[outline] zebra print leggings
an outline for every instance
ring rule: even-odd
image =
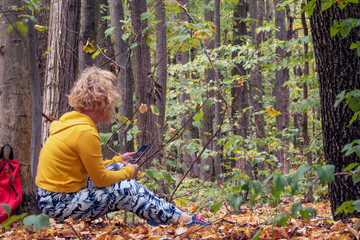
[[[72,193],[57,193],[38,188],[37,193],[38,206],[41,212],[54,218],[65,219],[69,217],[73,219],[95,219],[107,213],[122,210],[133,212],[143,219],[150,220],[164,224],[169,224],[178,220],[181,210],[156,195],[143,186],[137,183],[135,179],[130,179],[118,182],[110,186],[103,188],[97,188],[89,178],[87,187],[76,192]],[[114,163],[107,166],[106,168],[111,171],[119,170],[125,166],[121,163]]]

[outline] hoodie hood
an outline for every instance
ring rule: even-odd
[[[52,135],[72,127],[74,126],[83,125],[88,125],[92,127],[96,128],[96,124],[91,120],[91,118],[84,114],[75,111],[71,111],[71,112],[66,113],[57,121],[52,122],[49,129],[50,135]]]

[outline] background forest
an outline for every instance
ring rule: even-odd
[[[332,213],[335,219],[358,216],[360,211],[359,137],[360,83],[359,61],[360,49],[359,40],[360,8],[357,0],[309,0],[210,0],[199,1],[187,0],[108,0],[91,1],[87,0],[0,0],[0,117],[0,144],[10,143],[14,148],[16,159],[20,161],[24,200],[19,211],[36,212],[33,180],[36,174],[37,160],[40,149],[47,137],[49,124],[70,109],[66,96],[80,72],[89,66],[95,65],[113,72],[118,76],[118,89],[122,98],[112,123],[99,126],[105,159],[119,153],[133,151],[145,144],[151,144],[151,148],[141,164],[144,177],[139,180],[169,200],[186,205],[190,201],[198,201],[200,209],[207,208],[216,213],[225,203],[238,213],[242,206],[270,203],[277,206],[285,196],[293,202],[291,210],[280,214],[274,213],[270,221],[285,225],[289,218],[301,215],[304,219],[317,213],[314,209],[303,207],[302,203],[330,200]]]

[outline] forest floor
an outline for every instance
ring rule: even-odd
[[[205,219],[212,225],[204,227],[194,226],[189,228],[185,227],[181,224],[165,225],[161,225],[158,227],[149,226],[145,221],[136,219],[136,223],[124,223],[121,214],[116,215],[110,219],[99,219],[92,221],[75,221],[71,220],[61,221],[56,221],[50,218],[50,228],[44,229],[37,232],[30,229],[17,223],[13,223],[10,230],[1,230],[0,235],[0,239],[96,239],[101,240],[112,239],[116,240],[121,239],[147,239],[151,240],[170,239],[252,239],[261,227],[262,229],[259,235],[259,239],[320,239],[335,240],[359,239],[359,232],[355,227],[360,219],[351,219],[346,222],[338,221],[333,221],[331,217],[330,207],[328,201],[315,204],[302,204],[305,206],[313,208],[317,210],[317,216],[306,220],[300,217],[295,219],[290,218],[285,226],[281,226],[276,224],[274,226],[270,223],[263,225],[264,221],[279,211],[279,206],[275,208],[265,205],[251,209],[242,208],[239,213],[230,213],[226,206],[222,206],[215,216],[212,212],[201,212]],[[289,201],[281,205],[281,209],[289,211],[293,204]],[[196,204],[192,204],[186,209],[190,212],[196,208]]]

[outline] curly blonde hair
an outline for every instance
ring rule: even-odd
[[[119,94],[117,92],[116,85],[117,79],[115,75],[107,70],[103,70],[97,67],[89,67],[82,72],[79,78],[75,83],[68,97],[69,103],[74,109],[80,112],[89,111],[105,113],[110,113],[114,110],[116,102],[120,99]]]

